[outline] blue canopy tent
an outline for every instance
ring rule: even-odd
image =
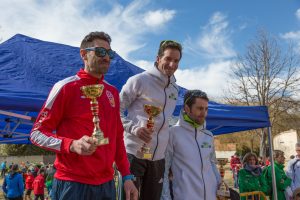
[[[0,112],[0,143],[15,143],[22,144],[30,143],[28,136],[33,122],[38,112],[46,99],[49,92],[54,83],[69,76],[74,75],[83,65],[79,53],[79,48],[73,47],[66,45],[43,41],[18,34],[0,45]],[[255,129],[270,126],[268,111],[266,107],[262,106],[235,106],[220,104],[210,101],[207,122],[207,128],[212,131],[215,135]],[[142,72],[143,70],[126,61],[118,55],[112,61],[110,69],[105,78],[108,82],[115,86],[120,90],[128,78],[133,75]],[[180,97],[174,115],[178,115],[182,106],[185,89],[180,87]]]

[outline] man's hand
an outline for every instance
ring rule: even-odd
[[[96,151],[97,147],[96,143],[97,141],[96,139],[85,135],[83,137],[78,140],[73,140],[73,141],[70,146],[70,151],[76,153],[80,155],[90,155],[94,153]]]
[[[148,129],[145,127],[139,127],[137,130],[137,136],[146,143],[149,143],[151,141],[152,137],[153,130]]]
[[[133,182],[134,181],[128,180],[127,179],[124,183],[124,188],[126,196],[126,200],[138,200],[138,191],[135,186]]]

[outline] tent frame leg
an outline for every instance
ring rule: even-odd
[[[273,195],[273,199],[277,199],[276,181],[275,172],[274,164],[273,151],[273,143],[271,131],[271,127],[268,127],[268,135],[269,149],[269,153],[271,162],[272,176],[272,187]]]

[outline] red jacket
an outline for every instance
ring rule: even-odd
[[[32,173],[28,173],[26,176],[25,183],[25,188],[28,190],[32,190],[33,189],[33,185],[34,177]]]
[[[240,157],[234,156],[232,156],[230,162],[230,168],[233,170],[239,170],[241,162],[239,158]]]
[[[57,153],[55,162],[54,164],[57,170],[55,174],[55,178],[62,180],[74,181],[86,184],[98,185],[104,183],[113,179],[113,162],[115,161],[119,170],[123,176],[130,174],[129,167],[129,163],[126,154],[123,138],[123,128],[120,116],[120,110],[119,95],[117,89],[103,80],[91,76],[81,69],[76,75],[65,79],[55,84],[51,91],[45,104],[40,112],[30,136],[31,142],[38,146]],[[95,153],[89,156],[82,156],[70,151],[70,145],[74,139],[79,139],[85,135],[91,136],[94,128],[93,120],[90,104],[90,99],[84,97],[79,87],[93,84],[103,84],[104,88],[102,95],[98,97],[100,125],[101,129],[104,133],[104,137],[109,137],[109,144],[98,147]]]
[[[32,185],[33,185],[34,194],[36,195],[43,194],[44,194],[45,183],[45,179],[43,175],[41,174],[39,174],[34,180]]]

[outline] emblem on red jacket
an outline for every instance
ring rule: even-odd
[[[115,107],[115,102],[113,94],[109,91],[107,89],[106,94],[109,100],[111,106],[114,107]]]
[[[34,126],[33,130],[34,130],[38,129],[41,125],[43,121],[44,121],[48,114],[48,111],[47,110],[43,110],[45,111],[41,112],[37,122],[34,124]]]

